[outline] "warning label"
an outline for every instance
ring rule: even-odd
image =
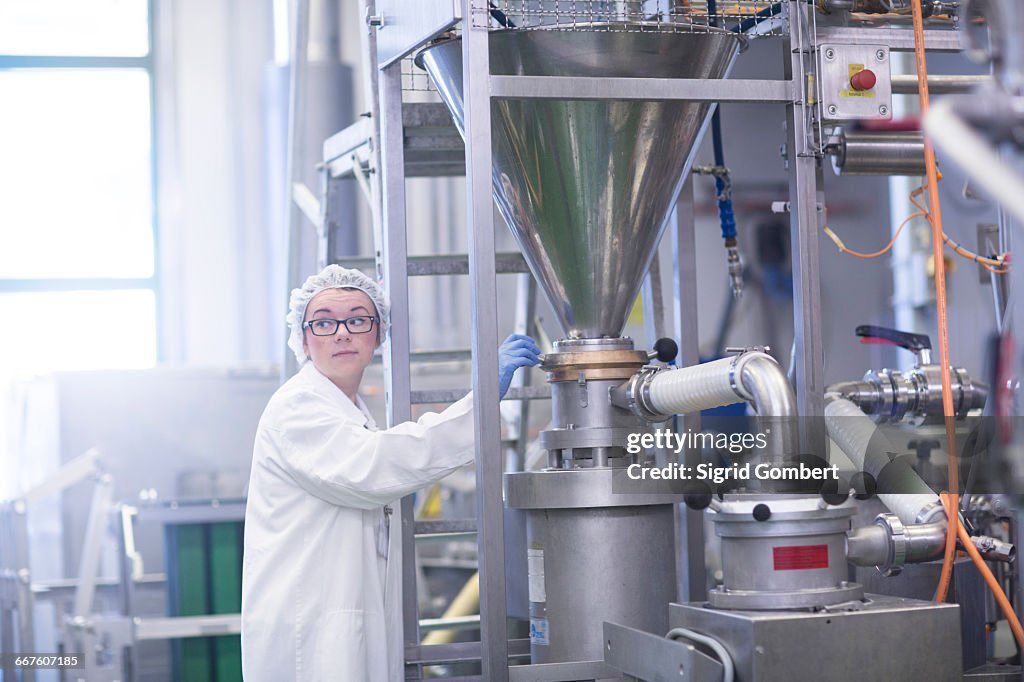
[[[824,544],[816,545],[792,546],[778,546],[773,548],[773,569],[777,571],[786,570],[797,570],[820,569],[829,568],[828,551],[828,546]]]

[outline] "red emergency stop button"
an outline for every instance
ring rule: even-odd
[[[853,90],[860,91],[865,91],[873,89],[877,82],[877,76],[871,69],[863,69],[854,74],[850,79],[850,83]]]

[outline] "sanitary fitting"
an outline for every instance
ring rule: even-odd
[[[894,513],[878,514],[873,525],[852,530],[847,535],[847,557],[850,562],[860,566],[874,566],[886,577],[898,575],[905,564],[922,563],[937,559],[943,555],[946,540],[947,524],[945,520],[928,524],[906,525]],[[978,535],[971,538],[972,542],[987,561],[1012,562],[1015,558],[1015,546],[999,539]]]
[[[876,567],[883,576],[892,576],[900,574],[907,558],[907,547],[908,541],[906,528],[895,514],[883,513],[877,516],[874,523],[885,531],[888,542],[888,548],[886,561]]]
[[[1004,562],[1008,563],[1015,561],[1015,545],[998,539],[986,536],[972,536],[971,539],[974,545],[986,560]]]
[[[931,344],[928,336],[875,326],[861,325],[855,331],[864,343],[883,343],[895,345],[915,353],[917,364],[908,374],[893,369],[869,370],[860,381],[841,382],[828,387],[825,392],[837,395],[854,403],[864,412],[879,422],[898,422],[906,418],[916,423],[920,423],[931,417],[941,418],[943,413],[942,392],[942,371],[939,365],[931,363]],[[955,417],[963,420],[972,409],[983,409],[988,395],[988,385],[972,379],[965,369],[950,367]]]
[[[611,389],[609,393],[612,404],[618,407],[629,410],[646,422],[653,423],[663,422],[669,419],[671,415],[662,414],[653,407],[650,396],[651,381],[663,368],[656,366],[645,366],[625,383]]]
[[[673,414],[685,414],[744,401],[751,401],[760,416],[796,417],[795,396],[784,372],[775,359],[758,349],[737,349],[741,353],[732,357],[677,369],[645,367],[635,374],[625,383],[610,391],[611,402],[618,407],[630,410],[643,420],[650,422],[663,421]]]
[[[905,564],[927,561],[941,555],[944,545],[944,524],[929,524],[917,526],[906,526],[894,513],[883,513],[876,517],[873,524],[850,531],[847,535],[847,558],[851,563],[861,566],[875,566],[882,575],[888,577],[900,574]]]
[[[735,238],[732,238],[726,241],[727,262],[728,272],[734,297],[739,298],[742,294],[744,285],[743,276],[743,266]]]

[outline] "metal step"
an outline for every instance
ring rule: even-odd
[[[418,521],[414,522],[414,533],[416,536],[439,535],[474,534],[477,532],[477,523],[475,518],[461,519]]]
[[[449,404],[458,401],[468,393],[470,389],[435,389],[431,390],[417,390],[411,391],[411,404]],[[549,399],[551,395],[550,385],[544,384],[539,386],[517,387],[510,388],[503,400],[528,400]]]
[[[411,256],[407,258],[407,275],[414,276],[466,275],[469,271],[467,254]],[[530,272],[521,253],[516,252],[495,253],[495,265],[497,274],[521,273]],[[377,263],[373,257],[345,257],[334,262],[344,267],[374,272]]]
[[[405,103],[402,108],[405,167],[405,177],[425,177],[460,176],[465,174],[465,150],[463,140],[454,125],[447,107],[441,103]],[[364,118],[328,138],[323,145],[323,162],[332,178],[350,178],[357,167],[362,172],[368,171],[370,157],[369,140],[373,133],[373,124],[369,118]]]
[[[425,665],[436,665],[452,663],[479,661],[481,654],[481,643],[477,641],[471,642],[456,642],[438,645],[407,645],[405,649],[405,664],[417,663]],[[530,656],[530,639],[513,639],[508,641],[508,654],[510,658],[521,658]]]
[[[449,362],[462,362],[471,360],[471,351],[467,349],[458,349],[454,350],[444,350],[414,351],[410,353],[410,362],[432,363]],[[375,364],[382,364],[384,358],[380,355],[375,355],[370,363]]]

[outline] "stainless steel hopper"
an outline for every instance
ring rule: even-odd
[[[497,205],[515,236],[532,271],[546,293],[568,338],[618,337],[638,293],[710,113],[710,104],[678,101],[507,99],[492,101],[493,189]],[[491,72],[496,75],[716,79],[725,77],[744,39],[732,32],[701,27],[701,32],[678,32],[673,25],[617,22],[613,25],[575,24],[572,31],[553,28],[498,31],[489,36]],[[416,61],[426,68],[464,136],[462,42],[456,37],[421,50]]]

